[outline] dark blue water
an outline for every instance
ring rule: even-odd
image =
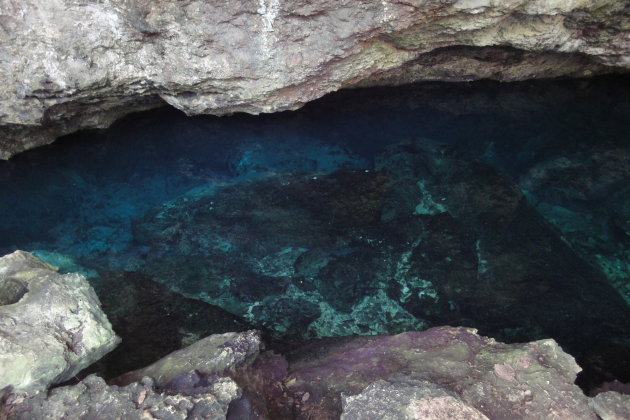
[[[553,336],[595,372],[596,380],[629,379],[621,366],[629,365],[630,265],[630,78],[613,77],[588,80],[514,83],[424,84],[388,89],[365,89],[332,94],[297,111],[262,116],[188,117],[166,108],[125,117],[107,130],[81,132],[0,163],[0,253],[26,249],[66,271],[81,271],[90,278],[110,312],[115,310],[111,289],[135,280],[222,308],[244,323],[267,329],[275,339],[297,339],[334,335],[391,333],[443,324],[472,326],[508,342]]]

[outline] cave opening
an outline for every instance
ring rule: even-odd
[[[93,368],[108,378],[139,367],[211,333],[263,328],[273,346],[285,349],[310,338],[389,334],[441,325],[467,326],[503,342],[521,342],[552,337],[585,369],[577,382],[587,393],[605,381],[630,382],[630,136],[630,77],[611,76],[588,79],[516,82],[426,83],[390,88],[367,88],[335,92],[296,111],[260,116],[188,117],[168,107],[129,115],[105,130],[77,132],[41,149],[29,151],[0,164],[0,234],[0,252],[26,249],[65,272],[81,272],[90,279],[123,345]]]

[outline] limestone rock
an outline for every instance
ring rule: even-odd
[[[82,128],[105,127],[120,115],[168,103],[190,114],[226,114],[241,111],[255,113],[294,109],[329,92],[348,86],[404,83],[419,80],[470,80],[484,78],[511,80],[565,75],[580,76],[626,70],[630,67],[630,7],[625,0],[590,0],[557,1],[528,0],[499,2],[486,0],[338,1],[328,0],[283,2],[274,0],[220,2],[201,0],[107,0],[96,2],[65,0],[1,0],[0,5],[0,79],[0,114],[1,158],[53,141],[56,136]]]
[[[145,368],[128,373],[113,380],[109,387],[99,376],[90,375],[78,384],[54,389],[48,394],[24,399],[21,395],[9,393],[4,399],[4,404],[0,404],[0,418],[20,419],[45,418],[55,419],[136,418],[176,419],[207,418],[214,419],[225,418],[231,405],[246,418],[256,418],[256,412],[242,392],[241,388],[230,376],[257,357],[261,344],[259,331],[211,335],[183,349],[174,352]]]
[[[3,414],[9,419],[65,419],[69,420],[82,419],[137,419],[146,418],[170,420],[185,419],[216,419],[225,418],[229,403],[240,395],[238,387],[232,380],[225,378],[213,384],[210,391],[197,395],[188,395],[159,393],[155,388],[152,380],[147,378],[123,387],[107,386],[104,380],[91,374],[78,385],[56,388],[47,396],[41,395],[14,406],[5,405]]]
[[[608,391],[599,394],[592,398],[589,403],[593,409],[602,420],[625,420],[630,419],[630,395],[625,395],[612,391]]]
[[[113,349],[120,342],[112,330],[109,322],[100,307],[100,303],[94,291],[81,274],[58,274],[52,266],[23,251],[17,251],[0,258],[0,388],[11,387],[14,392],[32,393],[44,389],[51,384],[62,382],[69,379]]]
[[[411,377],[403,376],[378,381],[368,386],[361,394],[354,396],[342,397],[343,411],[341,420],[390,420],[417,419],[446,420],[485,420],[489,418],[456,396],[433,383]]]
[[[140,380],[144,377],[151,377],[158,386],[179,389],[188,387],[187,383],[198,382],[197,376],[227,375],[227,373],[249,360],[257,356],[261,346],[260,333],[254,330],[241,333],[228,333],[209,336],[183,349],[174,352],[161,359],[148,367],[124,374],[114,381],[118,384],[126,384]]]
[[[426,411],[430,412],[440,405],[454,411],[453,418],[464,413],[471,418],[512,419],[597,419],[589,404],[589,400],[573,382],[580,369],[571,356],[563,352],[556,342],[550,339],[521,344],[504,344],[476,334],[475,330],[463,328],[439,327],[420,332],[409,332],[393,336],[369,337],[357,337],[311,343],[293,352],[284,390],[292,401],[298,401],[293,408],[297,418],[339,418],[344,400],[345,419],[364,418],[426,418],[413,416]],[[275,406],[277,419],[285,415],[284,406]],[[382,401],[374,401],[377,395]],[[406,378],[395,375],[413,376]]]

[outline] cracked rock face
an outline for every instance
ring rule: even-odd
[[[26,252],[18,251],[0,258],[0,390],[7,387],[18,393],[32,393],[45,389],[51,384],[62,382],[69,379],[117,346],[119,341],[101,308],[98,298],[84,277],[78,274],[59,274],[49,265]]]
[[[57,136],[83,128],[103,127],[127,113],[168,103],[190,114],[227,114],[240,111],[255,113],[292,109],[342,87],[397,84],[421,80],[472,80],[482,78],[509,80],[561,76],[581,76],[627,70],[630,65],[630,7],[626,1],[602,0],[520,0],[499,2],[487,0],[337,1],[328,0],[284,2],[277,0],[219,2],[202,0],[107,0],[96,2],[61,0],[4,0],[0,1],[0,76],[4,82],[0,88],[0,159],[54,140]]]

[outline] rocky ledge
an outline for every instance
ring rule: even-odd
[[[291,109],[343,87],[397,84],[423,80],[446,80],[459,81],[479,79],[518,80],[541,77],[578,76],[627,71],[630,66],[630,3],[622,0],[513,0],[500,2],[488,0],[333,1],[329,0],[283,2],[270,0],[224,2],[200,0],[105,0],[94,2],[68,0],[3,0],[0,4],[0,146],[0,158],[6,159],[18,152],[52,142],[56,137],[83,128],[103,127],[124,114],[168,103],[189,114],[259,113]]]
[[[541,340],[529,343],[508,345],[477,335],[473,329],[440,327],[421,332],[408,332],[393,336],[359,337],[314,341],[292,351],[285,357],[265,350],[257,332],[232,333],[210,336],[157,362],[149,367],[118,377],[108,385],[99,377],[91,375],[78,384],[57,388],[30,398],[24,398],[15,393],[6,395],[0,409],[0,417],[11,419],[51,418],[60,419],[122,418],[189,419],[193,418],[262,419],[434,419],[625,419],[630,411],[630,396],[611,391],[601,393],[592,398],[585,396],[573,382],[580,367],[552,340]]]

